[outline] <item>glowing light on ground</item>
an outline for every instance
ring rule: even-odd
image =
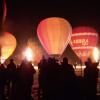
[[[99,64],[97,67],[100,71],[100,61]]]
[[[5,59],[1,57],[0,59],[0,63],[3,64],[4,63],[6,59]]]
[[[30,38],[27,43],[27,46],[32,49],[33,53],[34,51],[34,56],[33,61],[35,64],[40,62],[40,61],[42,57],[43,52],[42,51],[37,41],[31,38]]]
[[[93,57],[96,62],[98,62],[99,58],[99,51],[97,47],[95,47],[93,51]]]
[[[32,63],[32,65],[37,72],[38,70],[38,66],[34,65],[34,63]]]
[[[37,72],[38,70],[38,66],[34,66],[34,68]]]
[[[29,61],[32,61],[33,59],[33,54],[32,49],[28,47],[28,49],[27,47],[23,54],[25,58]]]
[[[78,65],[74,68],[79,69],[83,69],[87,67],[85,65],[79,66],[81,65]]]

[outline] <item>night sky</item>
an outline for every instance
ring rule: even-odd
[[[72,26],[73,27],[85,25],[83,26],[90,26],[94,27],[97,31],[99,34],[100,32],[100,10],[99,12],[100,7],[100,3],[95,1],[96,2],[89,1],[87,0],[87,1],[69,0],[49,0],[43,1],[45,0],[7,0],[7,17],[5,23],[5,30],[11,32],[16,38],[19,45],[17,47],[17,51],[18,49],[18,48],[22,47],[23,43],[25,45],[28,39],[28,38],[33,37],[31,38],[36,38],[37,40],[38,41],[36,33],[36,29],[38,24],[41,20],[46,18],[49,17],[62,17],[68,20]],[[66,51],[68,51],[67,48]],[[99,45],[100,47],[100,44]]]

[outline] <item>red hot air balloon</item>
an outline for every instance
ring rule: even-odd
[[[68,21],[63,18],[56,17],[52,17],[50,18],[44,19],[44,20],[40,22],[37,28],[37,34],[40,41],[42,45],[45,49],[49,55],[61,55],[65,49],[68,44],[69,40],[70,42],[72,30],[71,26]]]
[[[74,28],[72,33],[71,40],[71,46],[73,50],[79,58],[80,58],[82,62],[84,62],[88,59],[86,58],[89,58],[91,54],[91,52],[96,45],[97,45],[98,41],[98,35],[95,29],[91,27],[79,26],[81,27],[78,27]]]

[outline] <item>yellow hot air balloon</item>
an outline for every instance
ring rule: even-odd
[[[11,55],[14,51],[16,47],[17,44],[16,39],[13,35],[8,32],[4,32],[0,37],[0,51],[1,49],[0,54],[0,59],[2,64],[9,56],[11,56]]]
[[[40,41],[42,45],[49,55],[61,55],[65,49],[69,42],[71,37],[72,30],[71,26],[67,20],[63,18],[57,17],[53,17],[49,18],[42,20],[39,24],[37,28],[37,34]]]

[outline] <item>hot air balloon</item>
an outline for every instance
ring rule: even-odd
[[[71,26],[68,21],[63,18],[55,17],[51,17],[46,19],[45,19],[40,22],[37,28],[37,34],[40,41],[42,45],[49,55],[52,56],[50,55],[56,56],[56,55],[58,56],[62,54],[68,44],[69,40],[70,42],[72,30]]]
[[[91,27],[82,26],[74,28],[72,33],[71,40],[71,46],[73,50],[76,54],[81,60],[83,62],[84,62],[88,59],[86,58],[89,58],[92,52],[93,48],[97,46],[98,40],[98,34],[95,29]]]
[[[15,49],[17,44],[16,39],[13,35],[8,32],[4,32],[0,37],[0,59],[2,64],[11,54],[12,54]]]

